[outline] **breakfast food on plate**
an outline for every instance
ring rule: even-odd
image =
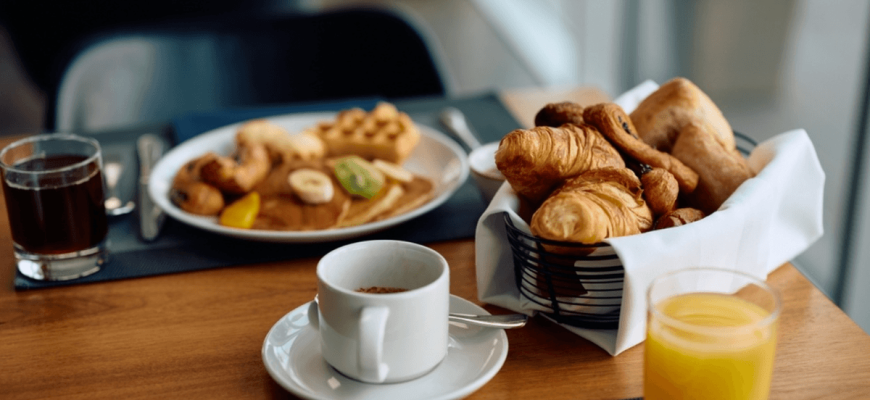
[[[618,148],[636,160],[653,167],[664,168],[673,174],[679,184],[681,190],[687,193],[692,192],[697,185],[698,179],[697,173],[684,165],[681,161],[671,155],[652,148],[636,135],[636,131],[629,117],[619,105],[611,103],[603,103],[587,107],[584,111],[584,119],[589,123],[594,126],[609,140]]]
[[[229,205],[223,209],[220,215],[219,220],[222,225],[232,227],[243,229],[249,229],[254,223],[260,208],[260,195],[256,192],[251,192]]]
[[[539,203],[568,178],[590,170],[606,168],[625,168],[624,161],[610,143],[605,140],[597,130],[587,125],[566,124],[558,128],[544,127],[537,127],[530,129],[518,129],[509,133],[501,140],[495,155],[496,166],[518,193],[526,197],[534,203]]]
[[[535,116],[535,128],[512,131],[503,138],[495,155],[496,166],[520,197],[520,210],[531,209],[529,213],[521,213],[529,222],[532,233],[540,238],[569,243],[594,244],[611,237],[639,234],[654,229],[661,229],[684,225],[699,220],[716,211],[739,186],[754,174],[736,147],[733,131],[715,104],[693,83],[683,78],[674,78],[651,94],[629,115],[618,104],[606,103],[583,106],[567,102],[546,104]],[[572,250],[573,246],[548,244],[543,247],[558,254],[587,254],[589,249]]]
[[[353,226],[392,217],[416,209],[431,198],[434,188],[431,180],[408,171],[402,165],[420,139],[417,128],[406,114],[398,112],[392,104],[381,102],[370,114],[360,109],[345,110],[333,121],[325,121],[300,133],[289,133],[284,128],[266,120],[253,120],[240,125],[235,135],[235,153],[227,156],[209,153],[189,161],[176,174],[170,196],[172,202],[187,212],[199,215],[219,215],[218,222],[226,226],[244,229],[298,231],[319,230]],[[339,135],[331,133],[335,127]]]
[[[177,173],[174,178],[170,193],[171,200],[183,210],[190,213],[200,215],[216,215],[224,208],[224,199],[222,193],[217,188],[202,181],[200,173],[202,166],[208,163],[218,155],[212,153],[208,153],[186,163]]]
[[[549,103],[539,110],[534,119],[535,126],[541,126],[558,127],[564,124],[569,123],[577,125],[584,123],[583,116],[583,107],[578,104],[571,102],[562,102],[560,103]]]
[[[333,198],[334,193],[334,189],[332,181],[328,174],[316,169],[308,168],[300,168],[289,173],[288,178],[288,182],[296,195],[304,202],[312,205],[327,203]]]
[[[265,147],[261,144],[251,144],[238,148],[238,153],[236,157],[230,157],[220,156],[211,158],[208,162],[202,165],[200,173],[203,181],[213,185],[222,191],[234,194],[243,194],[248,192],[267,176],[272,164]]]
[[[680,226],[700,220],[706,216],[705,212],[692,208],[679,208],[660,217],[656,222],[653,229],[662,229]]]
[[[668,213],[676,208],[679,192],[679,187],[676,179],[671,173],[664,169],[660,168],[652,168],[641,176],[641,181],[643,189],[643,196],[655,216],[660,216]]]
[[[243,147],[255,144],[261,144],[265,146],[273,162],[289,161],[294,159],[309,160],[323,158],[326,153],[326,146],[320,138],[313,134],[304,132],[299,134],[291,134],[282,127],[263,119],[257,119],[245,123],[240,127],[236,136],[237,146]]]
[[[419,132],[408,115],[397,110],[394,105],[382,101],[370,112],[355,108],[340,112],[334,122],[323,122],[305,132],[315,135],[323,140],[326,144],[329,157],[349,155],[355,155],[368,159],[379,159],[397,164],[403,163],[420,140]]]
[[[625,168],[587,171],[569,179],[550,196],[533,215],[530,226],[532,233],[539,237],[555,240],[587,244],[599,243],[606,238],[636,234],[646,231],[652,226],[653,220],[652,212],[641,197],[641,182],[633,172]]]
[[[723,149],[720,143],[705,131],[700,125],[692,123],[682,128],[671,152],[696,171],[701,177],[697,191],[687,196],[689,203],[707,213],[712,213],[746,180],[752,177],[753,173],[743,158]]]

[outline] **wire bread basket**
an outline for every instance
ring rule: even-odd
[[[508,214],[504,214],[507,239],[512,252],[516,285],[521,295],[533,303],[547,316],[559,323],[587,329],[618,329],[624,282],[624,268],[618,256],[608,243],[599,243],[591,245],[555,241],[537,237],[517,228]],[[738,150],[746,156],[757,143],[753,139],[734,131]]]

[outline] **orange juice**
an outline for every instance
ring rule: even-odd
[[[644,398],[648,400],[663,399],[768,399],[776,342],[776,323],[765,319],[772,313],[749,301],[729,295],[714,293],[690,293],[673,296],[657,302],[649,318],[645,348]]]

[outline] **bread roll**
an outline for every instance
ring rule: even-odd
[[[687,196],[689,204],[709,214],[717,210],[726,199],[746,180],[754,175],[742,155],[732,153],[723,149],[719,143],[698,124],[689,124],[682,129],[676,142],[673,147],[672,154],[699,174],[699,183],[695,191]]]
[[[684,78],[674,78],[661,86],[640,103],[630,116],[641,138],[652,147],[664,152],[670,152],[677,139],[677,136],[684,126],[693,123],[698,124],[700,130],[712,136],[722,147],[730,152],[736,152],[735,140],[731,126],[713,101],[692,82]]]
[[[588,171],[568,180],[549,197],[533,215],[530,226],[532,233],[540,238],[586,244],[598,243],[607,238],[637,234],[650,229],[653,222],[652,212],[641,197],[641,186],[640,181],[633,172],[625,168]]]
[[[544,127],[537,127],[530,129],[517,129],[507,134],[501,141],[495,155],[496,166],[517,193],[538,204],[554,189],[566,179],[586,171],[605,168],[625,168],[624,161],[614,147],[592,126],[567,124],[558,128]]]
[[[566,123],[579,124],[584,123],[583,114],[584,108],[577,103],[569,102],[562,102],[560,103],[550,103],[545,105],[536,115],[534,120],[535,126],[541,126],[558,127]]]

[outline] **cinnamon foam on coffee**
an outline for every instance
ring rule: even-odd
[[[375,286],[367,288],[362,288],[355,290],[358,292],[364,293],[379,294],[406,292],[408,289],[388,287],[381,287]]]

